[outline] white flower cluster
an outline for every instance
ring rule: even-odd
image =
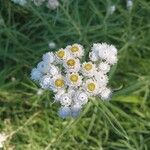
[[[89,55],[90,60],[81,64],[81,60],[84,53],[84,49],[82,45],[78,44],[69,45],[65,48],[60,48],[57,52],[53,53],[54,52],[49,52],[43,55],[43,60],[38,63],[37,67],[32,70],[31,75],[31,79],[39,82],[40,86],[44,89],[48,89],[53,91],[55,94],[54,100],[62,105],[59,110],[59,114],[63,119],[69,116],[73,116],[73,117],[77,116],[83,106],[88,102],[88,98],[92,96],[98,96],[104,100],[109,98],[111,93],[111,89],[107,87],[108,79],[107,73],[109,72],[111,65],[117,64],[117,49],[113,45],[109,45],[105,43],[95,43],[91,49],[92,50]]]
[[[39,6],[46,2],[48,8],[53,10],[57,8],[59,5],[59,1],[57,0],[32,0],[36,6]],[[22,5],[22,6],[26,4],[28,0],[12,0],[13,2],[17,4]]]

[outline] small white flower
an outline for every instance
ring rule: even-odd
[[[61,61],[68,59],[66,58],[70,57],[70,53],[65,49],[62,48],[58,50],[55,54],[58,62],[63,62]]]
[[[48,8],[53,10],[57,8],[59,5],[59,4],[58,0],[48,0],[47,6]]]
[[[102,100],[106,100],[110,98],[112,92],[109,88],[105,88],[101,91],[100,95]]]
[[[7,137],[8,136],[4,133],[0,133],[0,148],[3,148],[4,144],[5,140],[6,142]]]
[[[56,48],[56,43],[52,42],[48,42],[50,43],[48,44],[50,49],[52,49]]]
[[[68,86],[72,87],[76,87],[81,85],[82,81],[82,76],[81,76],[77,73],[68,73],[66,78],[66,82]]]
[[[40,72],[44,73],[48,73],[50,64],[45,63],[47,62],[42,61],[38,63],[37,68]]]
[[[71,116],[73,117],[77,117],[81,110],[82,106],[80,104],[76,104],[72,106],[71,107]]]
[[[98,55],[100,58],[101,59],[105,60],[109,59],[112,55],[111,51],[109,49],[107,44],[103,44],[99,45],[99,48]]]
[[[55,93],[54,100],[56,102],[60,101],[61,96],[65,93],[65,90],[63,89],[61,89],[56,92],[58,93]]]
[[[54,65],[50,65],[48,73],[52,76],[58,75],[59,73],[59,68],[58,67]]]
[[[109,63],[112,64],[114,63],[114,61],[110,61],[110,59],[114,59],[112,58],[116,57],[117,53],[117,49],[112,45],[109,45],[105,43],[96,43],[98,44],[93,44],[92,51],[96,53],[98,55],[100,59],[105,60]]]
[[[97,71],[94,76],[99,86],[100,87],[104,86],[108,83],[108,79],[107,75],[106,75],[102,72],[101,71]]]
[[[128,0],[126,1],[127,3],[127,8],[128,10],[132,10],[133,5],[133,1],[132,0]]]
[[[55,60],[55,55],[51,52],[49,52],[43,55],[43,61],[48,64],[50,64],[54,62]]]
[[[95,63],[94,65],[92,62],[84,62],[82,65],[82,71],[81,71],[84,76],[92,77],[95,73],[96,69]]]
[[[106,59],[107,63],[110,63],[108,64],[112,65],[116,64],[118,60],[117,57],[118,56],[110,56],[109,59]]]
[[[28,2],[25,0],[12,0],[13,2],[22,6],[23,6]]]
[[[37,95],[39,95],[39,96],[43,94],[44,90],[43,92],[43,89],[38,89],[37,91]]]
[[[89,57],[91,61],[96,62],[94,61],[98,61],[99,57],[98,57],[97,53],[96,53],[92,51],[92,52],[89,53]]]
[[[80,69],[80,62],[78,58],[69,57],[66,61],[65,60],[63,64],[67,71],[68,72],[78,72]]]
[[[50,76],[46,75],[42,77],[40,81],[40,85],[43,89],[47,89],[50,88],[50,87],[52,83],[52,78]]]
[[[110,7],[109,5],[108,12],[109,14],[113,14],[115,12],[116,8],[116,6],[115,5],[111,5]]]
[[[59,116],[64,119],[65,118],[69,117],[71,115],[71,111],[70,107],[69,107],[63,106],[65,107],[60,107],[59,111],[58,112]]]
[[[75,91],[74,87],[70,86],[69,85],[67,92],[68,93],[70,93],[71,97],[73,95]],[[66,80],[66,82],[67,82],[67,81]]]
[[[92,96],[98,94],[99,85],[97,83],[94,79],[87,79],[83,85],[83,88],[89,96]]]
[[[46,0],[32,0],[36,6],[38,6],[42,5],[42,3]]]
[[[60,100],[61,105],[66,106],[70,106],[72,102],[71,94],[69,93],[65,93],[61,95]]]
[[[102,71],[105,75],[108,71],[109,73],[110,68],[110,65],[109,64],[105,62],[101,62],[98,67],[100,71]]]
[[[67,51],[68,49],[70,53],[75,57],[81,58],[83,56],[84,52],[83,46],[79,44],[74,44],[70,46],[68,46],[66,47]]]
[[[58,75],[57,75],[52,78],[52,82],[51,89],[55,92],[56,92],[61,89],[65,88],[65,82],[64,77],[60,74]]]
[[[31,79],[36,81],[40,80],[43,74],[36,68],[33,68],[31,72]]]
[[[93,54],[96,56],[98,56],[99,49],[99,45],[102,43],[94,43],[91,49]]]
[[[85,92],[79,91],[77,92],[75,92],[74,95],[74,100],[75,104],[85,105],[88,101],[88,96]]]

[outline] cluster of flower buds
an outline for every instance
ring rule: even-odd
[[[55,93],[55,102],[60,102],[61,106],[59,110],[59,115],[63,118],[70,116],[74,117],[78,115],[81,109],[88,101],[89,97],[98,96],[104,100],[110,98],[111,93],[111,89],[107,87],[108,82],[108,78],[107,74],[110,70],[110,67],[116,63],[117,63],[117,50],[114,45],[109,45],[105,43],[97,43],[92,45],[91,51],[89,54],[89,61],[81,63],[82,59],[82,56],[84,56],[84,49],[82,45],[78,44],[69,45],[65,48],[60,49],[54,53],[53,52],[49,52],[43,55],[43,60],[38,63],[37,67],[32,70],[31,75],[31,79],[39,82],[40,86],[44,89],[49,89]]]
[[[44,3],[46,3],[48,8],[53,10],[57,8],[59,5],[59,1],[57,0],[32,0],[36,6],[39,6],[43,4]],[[24,5],[29,1],[27,0],[11,0],[15,3],[23,6]]]

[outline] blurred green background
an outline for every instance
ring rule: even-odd
[[[150,1],[146,0],[134,0],[132,10],[126,9],[126,1],[94,0],[64,0],[60,1],[60,6],[55,10],[50,10],[44,6],[38,7],[30,3],[23,7],[15,4],[8,0],[0,0],[0,133],[4,132],[8,134],[8,138],[4,145],[4,149],[9,150],[70,150],[150,150],[150,57]],[[99,99],[95,101],[90,101],[77,118],[61,119],[57,114],[58,105],[53,103],[53,93],[46,91],[42,91],[35,83],[30,80],[30,74],[31,70],[41,59],[43,54],[49,51],[54,51],[49,49],[48,44],[51,40],[56,43],[56,50],[69,44],[74,43],[82,43],[86,48],[86,52],[88,53],[93,42],[107,42],[115,45],[118,49],[119,60],[118,65],[113,67],[110,74],[110,86],[115,90],[111,102],[104,102]],[[109,13],[108,9],[112,4],[116,6],[116,11],[112,14]]]

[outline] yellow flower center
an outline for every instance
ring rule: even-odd
[[[74,59],[70,59],[67,61],[67,65],[70,66],[75,66],[75,62],[76,63]]]
[[[74,74],[70,76],[70,80],[73,82],[77,82],[79,77],[77,77],[79,76]]]
[[[58,87],[63,87],[64,85],[64,80],[62,79],[56,79],[55,82],[55,86]]]
[[[59,50],[56,55],[58,55],[56,56],[62,59],[65,55],[65,51],[63,50]]]
[[[84,65],[84,69],[88,71],[90,71],[92,68],[92,64],[88,63]]]
[[[93,91],[95,90],[96,86],[94,83],[90,83],[87,85],[87,89],[92,92]]]
[[[71,49],[72,52],[76,52],[79,51],[79,47],[77,46],[72,46]]]

